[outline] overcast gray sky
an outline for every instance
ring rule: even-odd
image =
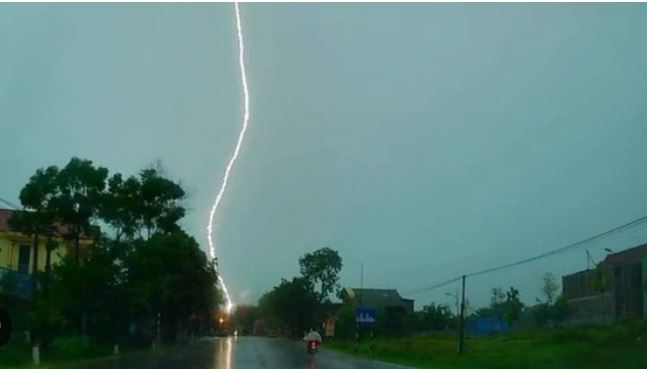
[[[338,249],[344,259],[342,285],[358,285],[361,261],[365,264],[365,286],[398,288],[403,293],[456,276],[554,249],[647,214],[645,159],[647,155],[647,9],[646,5],[482,4],[354,5],[242,4],[241,9],[245,31],[252,114],[249,132],[220,211],[216,237],[222,272],[237,302],[251,302],[281,279],[296,274],[298,256],[325,245]],[[16,202],[20,188],[37,167],[65,164],[74,154],[129,175],[158,159],[190,190],[185,227],[204,244],[208,212],[241,124],[242,102],[231,4],[170,5],[2,4],[0,10],[0,196]],[[519,287],[526,302],[535,301],[543,272],[570,273],[586,267],[585,250],[581,248],[551,259],[468,280],[468,296],[476,305],[487,301],[490,287]],[[596,260],[604,257],[603,247],[621,249],[647,241],[645,227],[589,247]],[[412,295],[418,307],[434,299],[446,303],[454,285],[436,291]]]

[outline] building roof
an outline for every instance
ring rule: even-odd
[[[640,262],[647,254],[647,244],[638,246],[618,252],[607,255],[603,262],[605,264],[620,264],[625,263]]]
[[[574,273],[562,275],[564,276],[561,277],[566,278],[570,278],[582,275],[591,274],[595,272],[595,270],[593,269],[586,269]]]
[[[8,224],[8,220],[11,216],[15,210],[3,209],[0,208],[0,232],[3,232],[10,231],[10,228]]]
[[[365,288],[358,288],[346,287],[343,292],[351,299],[361,299],[367,302],[370,301],[381,301],[387,304],[399,305],[407,299],[402,298],[400,294],[394,289],[387,289]],[[412,300],[406,300],[409,301],[414,301]]]
[[[409,299],[405,299],[394,289],[357,288],[347,287],[342,290],[342,299],[346,302],[352,301],[355,304],[361,305],[365,307],[371,307],[381,311],[387,308],[391,308],[396,307],[405,309],[405,311],[412,312],[414,305],[414,301]]]
[[[5,209],[0,208],[0,232],[9,232],[14,231],[9,225],[9,220],[12,215],[20,211],[21,210],[17,210]],[[66,225],[58,223],[56,226],[56,235],[63,235],[68,232],[68,228]],[[81,234],[81,239],[86,239],[88,238],[85,234]]]
[[[402,299],[397,290],[393,289],[385,289],[363,288],[356,288],[348,287],[344,289],[350,298],[354,298],[358,296],[374,298],[389,299]]]

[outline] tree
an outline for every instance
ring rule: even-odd
[[[491,307],[495,307],[499,306],[505,302],[506,296],[506,295],[502,288],[498,287],[492,289],[492,295],[490,301],[490,305]]]
[[[420,313],[421,322],[426,330],[443,330],[448,328],[452,323],[454,319],[454,315],[453,315],[450,307],[446,305],[432,303],[428,305],[425,305]]]
[[[316,306],[317,302],[316,298],[312,292],[308,281],[304,278],[295,277],[291,280],[282,279],[281,283],[272,290],[264,295],[259,301],[259,311],[267,317],[271,319],[277,320],[288,326],[292,330],[301,333],[308,328],[312,327],[314,323],[313,312]]]
[[[559,287],[552,273],[545,273],[542,279],[542,292],[545,297],[545,301],[537,300],[537,304],[531,308],[531,311],[536,324],[540,326],[551,325],[555,325],[567,319],[570,313],[570,308],[566,299],[562,296],[558,296],[558,291]]]
[[[83,331],[100,338],[115,340],[120,329],[124,329],[130,299],[125,290],[125,273],[117,262],[113,250],[98,242],[89,253],[84,256],[83,263],[77,264],[74,257],[66,257],[54,267],[54,283],[52,303],[60,310],[62,314],[72,321],[83,314],[87,319],[87,324],[84,320]]]
[[[74,242],[74,259],[78,265],[80,261],[80,239],[83,234],[88,235],[93,234],[92,221],[99,211],[101,198],[108,172],[106,168],[93,166],[92,161],[80,159],[75,157],[60,171],[57,177],[57,196],[52,199],[57,215],[63,223],[68,225],[67,238]]]
[[[552,305],[557,295],[558,290],[558,286],[554,276],[552,273],[545,273],[542,280],[543,281],[542,292],[546,298],[548,305]]]
[[[118,244],[123,237],[130,240],[134,237],[142,225],[143,217],[140,210],[140,205],[139,201],[141,192],[141,183],[136,177],[132,176],[123,181],[122,174],[117,173],[108,180],[108,188],[107,192],[103,194],[101,203],[100,216],[105,222],[113,228],[115,236],[115,240]]]
[[[503,317],[506,303],[506,294],[501,287],[497,287],[490,290],[492,294],[490,298],[490,302],[489,306],[485,307],[481,307],[476,310],[474,314],[479,317],[486,317],[490,318],[495,317]]]
[[[164,331],[162,332],[165,340],[172,342],[189,322],[191,317],[199,317],[206,322],[212,311],[223,299],[217,289],[217,275],[214,262],[209,260],[194,238],[181,231],[169,234],[155,234],[149,239],[136,241],[136,245],[126,261],[126,266],[133,314],[141,317],[161,315]]]
[[[253,331],[254,324],[258,316],[258,309],[256,306],[248,305],[237,305],[234,310],[231,316],[231,321],[238,331],[242,334],[247,334]]]
[[[14,229],[33,237],[33,250],[32,275],[35,282],[38,271],[38,257],[40,236],[46,234],[51,234],[55,217],[52,203],[52,199],[56,194],[56,182],[58,174],[58,168],[53,165],[45,169],[38,169],[35,174],[31,176],[28,182],[22,189],[19,196],[23,210],[15,213],[9,220],[9,225]],[[34,294],[36,290],[36,284],[34,284]],[[49,247],[47,259],[49,260]]]
[[[524,306],[519,297],[519,291],[513,287],[510,287],[509,291],[506,292],[506,300],[503,305],[503,316],[510,326],[511,324],[519,319]]]
[[[357,326],[355,309],[351,306],[345,304],[338,312],[336,321],[335,326],[335,337],[343,339],[347,339],[351,338],[355,335]]]
[[[79,265],[70,257],[65,258],[55,269],[54,303],[68,318],[73,319],[80,314],[87,314],[87,333],[108,340],[117,340],[126,334],[130,324],[137,322],[141,325],[154,320],[159,312],[162,322],[163,340],[172,341],[182,332],[206,330],[205,324],[211,320],[211,313],[222,301],[217,286],[217,276],[213,262],[208,259],[195,240],[182,231],[166,235],[155,235],[149,240],[136,240],[130,252],[123,255],[106,240],[96,244]]]
[[[139,209],[141,218],[141,222],[147,232],[147,238],[149,238],[155,233],[171,233],[179,230],[177,223],[185,214],[185,209],[180,205],[180,201],[184,198],[185,192],[180,185],[165,177],[163,171],[159,168],[150,168],[141,171],[139,176],[140,186],[139,197],[140,205]]]
[[[524,305],[520,300],[519,291],[513,287],[510,287],[510,289],[504,293],[501,288],[493,288],[490,306],[486,308],[480,308],[474,313],[478,316],[483,317],[500,317],[506,320],[509,325],[516,321],[520,318]]]
[[[558,324],[567,320],[571,314],[571,307],[568,302],[564,295],[560,295],[556,300],[553,306],[553,318],[555,323]]]
[[[24,208],[10,219],[10,227],[34,237],[34,278],[37,273],[39,239],[47,235],[46,275],[52,268],[51,291],[29,302],[32,332],[39,332],[39,339],[59,328],[68,332],[73,327],[103,341],[119,342],[120,338],[138,338],[141,343],[150,342],[156,318],[160,316],[163,338],[171,342],[180,332],[204,333],[211,327],[213,312],[222,301],[215,265],[200,248],[197,241],[182,231],[178,223],[186,212],[179,202],[185,197],[182,187],[168,178],[159,167],[143,170],[138,175],[125,178],[119,173],[108,178],[108,169],[94,166],[92,161],[72,158],[62,170],[54,166],[36,171],[21,192],[20,198]],[[50,255],[58,241],[58,235],[72,241],[73,251],[52,267]],[[92,246],[80,253],[80,239],[92,237]],[[2,279],[0,289],[6,290],[15,285],[15,281]],[[113,231],[103,234],[97,224],[100,220]]]
[[[317,250],[312,253],[307,253],[299,259],[300,271],[304,279],[313,289],[319,284],[319,292],[316,296],[318,301],[322,303],[328,300],[329,295],[339,290],[338,282],[339,278],[339,274],[343,265],[342,259],[336,251],[327,247]]]
[[[14,213],[8,222],[11,228],[32,237],[33,258],[32,263],[32,301],[36,307],[44,305],[39,301],[39,259],[40,239],[42,235],[47,235],[46,252],[45,287],[48,292],[50,278],[51,252],[53,248],[51,237],[53,232],[55,215],[53,210],[52,199],[56,194],[56,180],[59,172],[57,167],[51,166],[45,169],[38,169],[35,174],[31,176],[28,182],[22,189],[19,196],[23,209]],[[42,340],[43,329],[48,327],[43,323],[42,314],[32,314],[31,331],[31,337],[35,340]]]

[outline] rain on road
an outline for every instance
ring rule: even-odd
[[[350,356],[328,350],[321,350],[313,360],[306,354],[304,344],[278,339],[251,337],[228,337],[205,340],[187,345],[175,350],[153,352],[155,351],[124,355],[120,357],[95,361],[72,366],[68,364],[64,368],[79,369],[276,369],[401,369],[406,367],[376,361],[354,358]]]

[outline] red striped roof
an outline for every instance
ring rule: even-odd
[[[13,214],[14,210],[4,209],[0,209],[0,232],[5,231],[5,232],[10,230],[10,228],[8,224],[8,220],[11,216]]]
[[[647,253],[647,244],[637,246],[629,249],[607,255],[603,262],[606,264],[612,264],[627,263],[640,262],[644,258]]]
[[[0,208],[0,232],[5,232],[14,231],[9,225],[8,221],[15,212],[16,214],[19,210],[4,209]],[[63,224],[56,224],[56,231],[57,235],[62,235],[68,232],[68,227]],[[85,235],[81,235],[81,238],[86,238]]]

